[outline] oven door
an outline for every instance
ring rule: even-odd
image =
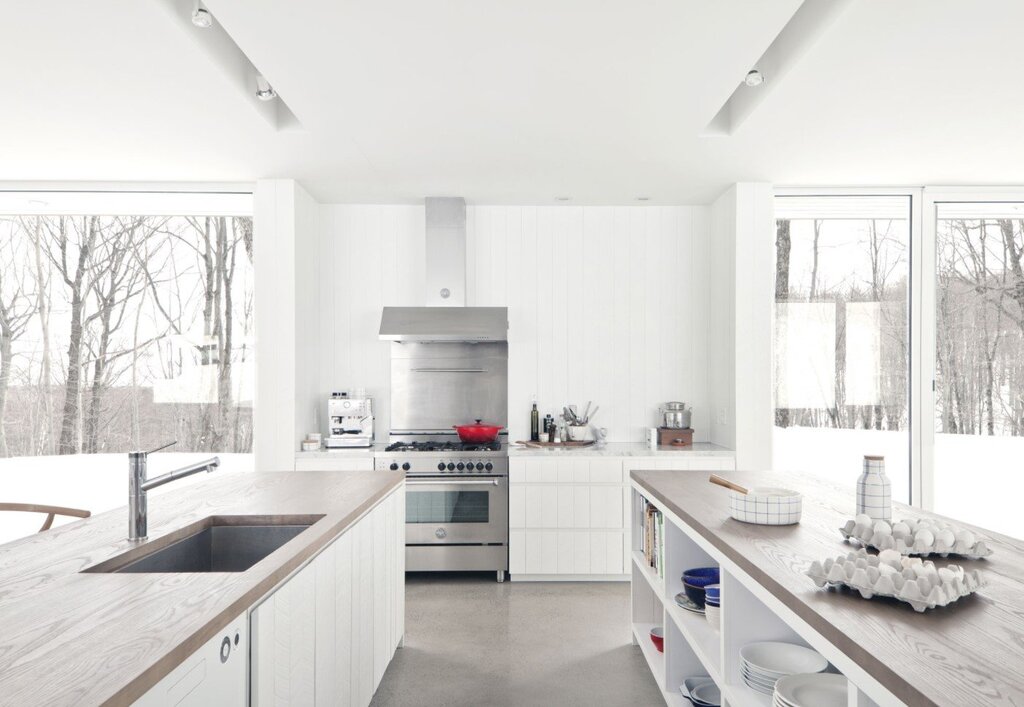
[[[406,482],[406,545],[487,544],[506,544],[508,539],[508,477],[487,477],[457,478],[448,476],[408,478]]]

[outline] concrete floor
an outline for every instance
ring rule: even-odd
[[[407,583],[405,647],[398,650],[371,704],[375,707],[436,707],[565,706],[612,707],[631,705],[655,706],[664,704],[639,648],[630,644],[628,583],[496,583],[493,574],[481,575],[408,575]]]

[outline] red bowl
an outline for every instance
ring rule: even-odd
[[[495,441],[501,429],[500,426],[482,424],[482,421],[478,419],[475,424],[465,425],[457,425],[453,426],[462,442],[472,444],[485,444]]]
[[[657,650],[660,652],[664,652],[664,644],[663,627],[653,627],[650,632],[650,637]]]

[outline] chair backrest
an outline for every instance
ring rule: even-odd
[[[85,518],[90,516],[91,512],[87,510],[55,506],[46,505],[0,502],[0,511],[33,512],[46,513],[47,517],[42,526],[38,532],[42,532],[47,530],[51,527],[56,515],[72,517]]]

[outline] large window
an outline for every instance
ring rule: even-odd
[[[176,440],[176,446],[150,459],[151,473],[157,474],[214,452],[222,457],[221,473],[252,467],[253,424],[252,405],[255,376],[252,194],[183,194],[87,192],[33,193],[0,192],[0,498],[6,501],[53,504],[87,509],[95,513],[125,504],[127,451],[153,449]],[[0,543],[35,531],[40,521],[36,516],[0,513]]]
[[[935,419],[933,496],[935,511],[1023,537],[1024,525],[1013,503],[999,499],[1011,499],[1024,492],[1024,320],[1024,203],[936,203],[935,209]]]
[[[895,498],[907,501],[910,493],[909,372],[910,197],[900,196],[781,196],[776,198],[776,260],[774,374],[775,420],[773,438],[774,468],[810,471],[850,484],[859,475],[864,454],[884,454]]]

